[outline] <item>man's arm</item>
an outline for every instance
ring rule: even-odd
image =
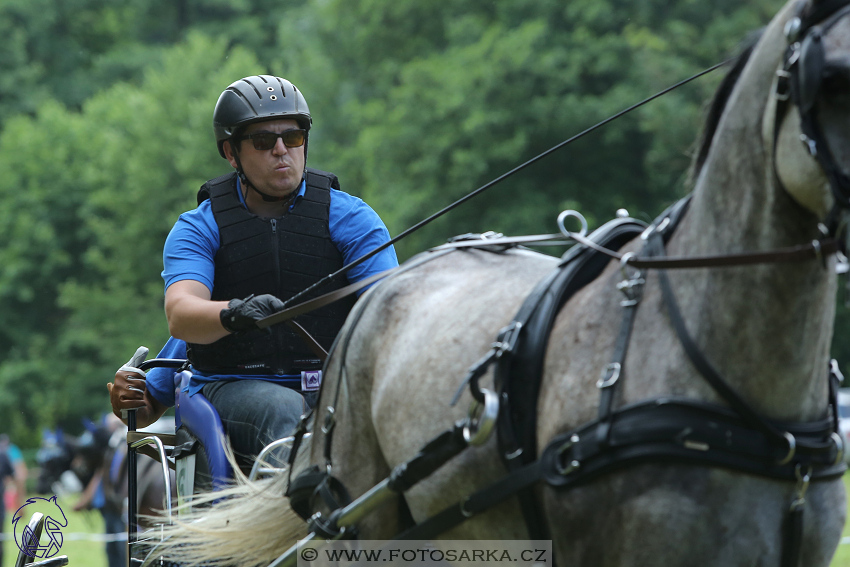
[[[221,317],[221,311],[229,306],[227,301],[212,301],[210,291],[206,285],[194,280],[180,280],[170,285],[167,289],[165,295],[165,310],[170,332],[173,337],[192,343],[209,344],[229,334],[222,324]]]
[[[284,306],[283,302],[272,295],[264,294],[241,299],[233,299],[228,302],[211,300],[209,290],[205,285],[193,280],[181,280],[170,285],[166,291],[165,306],[170,331],[173,337],[198,344],[208,344],[214,342],[228,334],[258,329],[257,322],[280,311]]]

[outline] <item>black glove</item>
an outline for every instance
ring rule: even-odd
[[[276,313],[284,308],[284,303],[275,296],[267,294],[256,296],[250,296],[244,300],[234,299],[228,303],[228,307],[220,312],[220,319],[224,328],[231,333],[236,333],[249,330],[258,329],[257,322],[258,321]]]

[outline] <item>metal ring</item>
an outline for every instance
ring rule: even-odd
[[[575,210],[565,210],[560,213],[557,219],[557,223],[561,233],[568,237],[572,237],[572,234],[577,234],[581,237],[586,236],[588,231],[588,225],[585,217]],[[564,221],[568,217],[572,217],[578,219],[581,224],[581,231],[578,233],[571,232],[565,228]]]
[[[474,516],[474,512],[469,511],[466,507],[469,501],[468,497],[461,502],[460,507],[460,511],[464,517],[469,518],[473,517]]]
[[[607,365],[603,371],[596,385],[598,389],[610,387],[618,381],[621,371],[621,364],[618,362],[614,362]]]
[[[785,70],[789,69],[798,62],[801,54],[801,46],[800,42],[794,42],[789,46],[791,51],[788,58],[785,61]]]
[[[635,258],[636,254],[630,251],[623,254],[620,259],[620,268],[621,274],[625,281],[636,281],[640,279],[641,275],[641,269],[629,265],[629,261]],[[629,274],[628,269],[633,270],[633,273]]]
[[[579,442],[581,438],[576,434],[572,434],[567,442],[557,448],[557,455],[555,459],[555,468],[557,473],[563,476],[568,474],[580,467],[580,462],[575,459],[571,460],[568,466],[562,466],[561,459],[565,452],[572,448],[575,444]]]
[[[785,457],[781,460],[776,463],[782,465],[789,463],[794,456],[796,451],[796,441],[793,435],[786,431],[783,435],[788,443],[788,452]]]
[[[487,440],[495,425],[499,409],[499,401],[497,395],[489,390],[482,388],[481,391],[484,396],[484,404],[474,400],[471,404],[463,431],[464,440],[471,445],[481,445]]]
[[[831,432],[831,437],[837,449],[836,454],[836,458],[832,464],[835,465],[839,464],[843,459],[845,450],[845,446],[843,438],[835,432]]]
[[[799,33],[802,27],[802,22],[800,17],[796,16],[786,22],[784,29],[784,33],[789,44],[796,42],[799,37]]]
[[[321,429],[322,433],[326,435],[332,430],[335,424],[335,408],[329,405],[326,409],[328,413],[325,417],[324,423]]]

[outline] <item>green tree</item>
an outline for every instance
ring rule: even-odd
[[[0,126],[6,118],[19,113],[34,114],[44,102],[56,99],[71,108],[78,109],[86,99],[118,82],[141,80],[146,68],[158,64],[164,49],[185,40],[190,33],[199,31],[233,45],[240,45],[266,57],[259,60],[267,69],[277,36],[278,21],[287,20],[288,11],[303,5],[303,0],[277,1],[265,0],[66,0],[0,0],[0,34],[5,39],[0,45]]]
[[[582,1],[568,3],[531,1],[482,3],[464,1],[420,2],[377,0],[354,3],[335,0],[314,4],[309,29],[323,55],[304,58],[315,62],[336,85],[322,84],[316,107],[334,119],[322,131],[327,141],[314,157],[332,156],[337,172],[381,212],[394,234],[547,148],[674,82],[726,57],[748,30],[764,24],[778,5],[777,1],[744,6],[735,3],[641,3]],[[493,229],[507,233],[552,232],[558,210],[577,206],[593,220],[609,218],[619,206],[646,217],[657,214],[665,203],[682,194],[689,148],[698,133],[701,108],[720,77],[689,86],[551,156],[398,246],[404,257],[452,234]]]
[[[243,49],[229,50],[225,42],[194,34],[188,41],[166,52],[160,64],[149,69],[138,86],[120,82],[87,101],[79,112],[53,102],[44,104],[35,116],[11,119],[0,137],[0,237],[5,244],[0,250],[0,296],[7,307],[0,316],[0,332],[4,333],[0,355],[0,430],[13,431],[19,440],[36,434],[36,424],[77,426],[81,415],[95,415],[110,408],[105,386],[118,366],[142,343],[156,352],[168,335],[162,308],[161,255],[163,240],[180,213],[195,206],[195,192],[202,182],[227,170],[215,149],[210,119],[217,95],[234,77],[259,72],[257,60]]]

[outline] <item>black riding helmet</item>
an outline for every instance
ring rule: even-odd
[[[220,95],[214,111],[213,124],[220,155],[226,158],[223,148],[223,143],[237,134],[248,125],[259,121],[288,118],[296,120],[301,128],[309,132],[312,124],[312,119],[305,98],[299,90],[286,79],[269,75],[248,76],[233,83]],[[267,195],[259,191],[250,182],[242,169],[236,146],[233,146],[237,167],[237,173],[245,184],[256,191],[267,201],[278,201],[283,199]],[[308,136],[304,144],[305,168],[307,151]]]
[[[233,83],[220,95],[214,111],[213,124],[219,151],[224,158],[223,142],[233,136],[236,131],[252,123],[267,120],[285,118],[295,119],[302,128],[309,131],[312,121],[309,109],[302,93],[291,83],[283,78],[267,75],[247,77]]]

